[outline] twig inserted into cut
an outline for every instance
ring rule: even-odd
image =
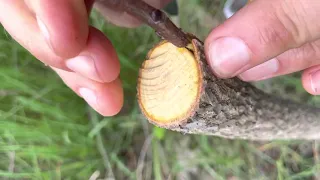
[[[185,33],[172,22],[169,18],[164,12],[149,5],[141,0],[96,0],[101,4],[110,7],[114,9],[125,11],[151,27],[156,30],[156,33],[161,37],[169,41],[175,45],[179,47],[186,47],[190,42]]]

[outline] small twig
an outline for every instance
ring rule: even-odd
[[[318,163],[319,161],[318,146],[318,145],[317,141],[314,141],[313,144],[313,149],[314,159],[315,163]]]
[[[142,150],[141,150],[138,162],[136,173],[136,178],[139,180],[139,179],[143,179],[142,177],[142,173],[146,155],[147,155],[148,150],[151,143],[151,141],[153,137],[152,135],[149,135],[149,137],[147,137],[142,147]]]
[[[141,0],[97,0],[101,5],[124,11],[135,17],[141,21],[147,24],[155,30],[159,36],[169,41],[173,44],[179,47],[186,47],[190,42],[186,34],[171,21],[167,15],[162,11],[153,7]]]
[[[318,143],[319,142],[315,141],[313,143],[313,147],[314,163],[315,165],[317,170],[315,174],[315,178],[318,179],[320,178],[319,167],[318,168],[319,164],[319,158],[318,147]]]
[[[114,174],[112,170],[112,168],[109,160],[107,151],[104,146],[103,144],[102,137],[100,133],[100,132],[96,134],[96,141],[98,149],[103,159],[103,163],[107,171],[107,179],[115,179]],[[94,126],[98,125],[98,121],[95,116],[94,118],[93,110],[88,107],[89,114],[89,118]]]
[[[12,151],[8,153],[9,158],[10,160],[8,170],[11,174],[12,173],[14,172],[15,162],[15,151]]]
[[[100,175],[100,172],[99,171],[95,171],[90,177],[89,180],[97,180]]]
[[[15,155],[16,155],[15,151],[10,151],[9,153],[8,151],[8,155],[7,153],[9,159],[8,170],[9,173],[14,173],[15,163]],[[9,145],[13,145],[11,137],[10,137],[9,141]],[[2,141],[3,141],[1,137],[0,139]],[[10,178],[6,178],[4,179],[8,179]]]

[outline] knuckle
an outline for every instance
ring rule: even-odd
[[[296,64],[296,66],[301,67],[308,67],[313,64],[314,58],[316,52],[312,44],[308,43],[309,44],[306,44],[300,48],[294,49],[292,52],[292,58],[294,59],[293,64]]]
[[[306,68],[312,66],[316,64],[319,64],[320,58],[320,42],[311,42],[313,43],[308,43],[304,45],[300,48],[298,48],[293,51],[294,59],[296,59],[299,61],[295,61],[302,63],[301,67],[305,67]]]
[[[281,61],[285,62],[285,66],[290,68],[307,68],[320,63],[320,41],[318,42],[307,43],[302,46],[301,47],[292,49],[286,52],[282,55],[280,55],[280,61]]]
[[[302,58],[308,61],[314,61],[315,57],[317,57],[319,54],[319,47],[314,43],[307,43],[306,45],[301,48],[300,55],[301,53],[300,58]]]
[[[306,53],[307,57],[306,59],[311,63],[308,64],[312,65],[319,64],[320,60],[320,41],[317,41],[310,43],[310,51],[312,52]]]
[[[291,44],[293,39],[293,35],[286,27],[278,18],[276,15],[271,15],[272,17],[270,18],[274,19],[272,22],[272,24],[268,24],[262,28],[258,29],[259,36],[259,40],[261,44],[268,45],[273,44],[277,44],[277,47],[285,47],[289,44]]]
[[[293,1],[289,0],[282,0],[281,3],[279,7],[279,11],[277,11],[277,16],[279,20],[285,29],[291,34],[295,47],[299,46],[303,44],[308,40],[312,38],[312,34],[310,28],[310,24],[307,17],[309,16],[307,9],[305,5],[306,4],[304,1],[300,0]]]

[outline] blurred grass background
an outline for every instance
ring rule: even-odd
[[[88,107],[84,101],[67,88],[59,78],[47,67],[38,61],[10,37],[1,26],[0,37],[0,179],[149,179],[179,179],[183,180],[202,179],[319,179],[319,146],[317,141],[288,141],[252,142],[195,135],[185,135],[154,127],[139,115],[139,110],[135,100],[137,71],[147,52],[159,39],[150,28],[143,26],[136,29],[127,29],[116,27],[104,21],[97,13],[93,12],[91,16],[91,24],[103,31],[110,38],[116,49],[122,64],[121,75],[125,90],[125,106],[120,114],[114,117],[106,118],[102,117]],[[190,1],[178,0],[179,12],[179,17],[173,17],[174,21],[184,30],[198,35],[200,39],[204,39],[211,29],[223,21],[222,11],[223,1],[197,0]],[[282,97],[289,98],[316,106],[320,105],[320,98],[311,96],[304,91],[301,85],[299,72],[291,75],[270,79],[255,84],[266,91]]]

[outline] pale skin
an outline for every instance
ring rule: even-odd
[[[112,44],[102,32],[88,24],[88,17],[94,0],[0,0],[0,22],[11,36],[39,60],[52,68],[68,87],[81,97],[94,109],[103,116],[112,116],[118,114],[123,104],[123,91],[119,77],[120,69],[119,61]],[[206,56],[213,72],[221,78],[229,78],[237,76],[244,81],[257,81],[303,70],[302,83],[306,91],[313,95],[320,95],[320,24],[318,18],[320,14],[320,0],[255,0],[219,26],[211,31],[205,41]],[[104,15],[111,22],[119,26],[130,28],[136,27],[141,24],[138,20],[122,12],[117,12],[110,9],[103,9]],[[170,0],[144,0],[156,8],[164,7]],[[100,4],[95,4],[98,9]]]

